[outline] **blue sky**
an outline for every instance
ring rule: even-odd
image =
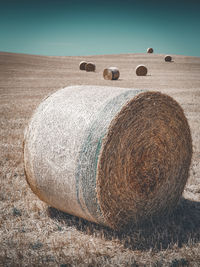
[[[141,53],[145,52],[147,47],[153,47],[156,53],[163,53],[178,54],[194,56],[200,56],[200,1],[196,0],[184,1],[174,0],[162,1],[150,0],[148,1],[136,0],[95,1],[85,0],[51,0],[47,1],[41,0],[28,0],[24,1],[20,0],[6,0],[1,2],[0,13],[0,51],[45,55],[69,56],[80,55],[110,54],[129,53]]]

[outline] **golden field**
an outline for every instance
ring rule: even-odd
[[[200,266],[200,58],[172,55],[173,62],[164,62],[164,55],[148,54],[130,54],[75,57],[53,57],[8,53],[0,52],[0,59],[0,266],[123,266]],[[193,142],[193,155],[189,178],[179,205],[170,218],[165,218],[159,222],[154,222],[119,233],[95,224],[64,213],[49,207],[34,195],[26,182],[23,166],[23,133],[32,113],[39,103],[48,95],[59,89],[71,85],[96,85],[154,90],[165,93],[173,97],[182,107],[190,125]],[[103,80],[103,69],[115,65],[120,71],[120,77],[118,81]],[[78,70],[80,60],[93,61],[96,65],[96,72],[87,72]],[[144,77],[135,76],[135,67],[140,64],[146,64],[149,73]]]

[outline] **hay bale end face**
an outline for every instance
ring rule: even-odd
[[[120,76],[120,72],[119,72],[118,68],[114,67],[111,67],[104,69],[103,74],[104,79],[109,80],[118,80],[119,76]]]
[[[147,75],[148,69],[147,71],[147,67],[143,65],[140,65],[136,67],[136,75],[139,76],[143,76]]]
[[[90,62],[86,64],[85,69],[87,72],[94,72],[96,69],[96,65],[94,63]]]
[[[147,53],[153,53],[154,52],[153,48],[148,48],[147,51]]]
[[[174,209],[184,189],[188,176],[192,152],[192,144],[190,131],[187,120],[182,109],[176,101],[164,94],[139,90],[113,87],[87,86],[73,86],[59,90],[44,100],[35,111],[25,132],[24,145],[24,164],[27,182],[38,197],[52,206],[66,212],[100,224],[106,225],[114,229],[119,229],[130,223],[141,223],[155,216],[160,216]]]
[[[172,61],[172,57],[170,55],[166,55],[165,58],[166,63],[167,62],[171,62]]]
[[[81,61],[79,65],[80,70],[85,70],[85,69],[87,62],[83,61]]]

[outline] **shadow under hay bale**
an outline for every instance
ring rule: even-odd
[[[79,231],[83,232],[85,234],[106,239],[107,240],[117,240],[121,242],[125,248],[135,250],[137,249],[143,251],[151,249],[156,250],[160,250],[172,248],[175,244],[181,247],[188,244],[188,242],[199,243],[200,239],[200,203],[182,198],[178,206],[171,215],[146,222],[143,224],[138,226],[129,224],[123,231],[116,231],[74,216],[70,215],[49,206],[47,210],[49,216],[54,220],[60,224],[57,226],[61,228],[66,227],[73,227]]]
[[[119,229],[130,223],[140,224],[152,218],[170,213],[175,207],[183,191],[188,175],[192,152],[192,144],[189,126],[182,109],[175,100],[164,94],[124,88],[91,86],[72,86],[60,90],[45,99],[39,106],[33,115],[25,134],[24,149],[24,161],[27,181],[35,194],[42,200],[58,209],[94,222],[108,226],[114,229]]]
[[[119,68],[114,67],[110,67],[105,69],[104,68],[103,75],[104,79],[109,80],[118,80],[120,75],[120,73],[118,69]]]
[[[79,69],[81,70],[85,70],[85,69],[87,62],[83,61],[81,61],[79,65]]]
[[[138,65],[140,66],[137,66],[135,72],[136,70],[136,75],[139,76],[146,76],[148,71],[146,66],[142,65]]]
[[[167,62],[171,62],[172,61],[172,57],[170,55],[166,55],[165,58],[166,63]]]
[[[147,53],[153,53],[154,52],[153,48],[148,48],[147,51]]]
[[[94,63],[90,62],[86,64],[85,69],[87,72],[94,72],[96,69],[96,67]]]

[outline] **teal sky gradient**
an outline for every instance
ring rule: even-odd
[[[108,54],[131,53],[144,53],[148,47],[153,47],[156,53],[163,53],[178,54],[194,56],[200,56],[200,1],[196,1],[192,0],[188,1],[174,1],[170,0],[166,1],[138,1],[130,0],[124,1],[116,0],[98,1],[62,0],[52,1],[33,0],[21,1],[6,0],[1,4],[0,11],[0,51],[45,55],[67,56],[82,55]]]

